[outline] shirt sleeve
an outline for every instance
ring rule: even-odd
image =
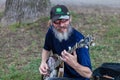
[[[89,67],[91,70],[91,63],[89,51],[89,48],[82,47],[84,48],[80,48],[77,50],[78,60],[79,64],[83,65],[84,66]]]
[[[50,28],[46,34],[45,38],[44,47],[42,47],[46,50],[50,51],[52,48],[52,30],[51,32]]]

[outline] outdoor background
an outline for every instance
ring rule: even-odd
[[[89,34],[92,35],[92,33],[95,37],[95,41],[94,41],[96,45],[92,47],[91,45],[90,50],[91,61],[93,69],[94,70],[95,69],[103,63],[108,62],[112,63],[112,62],[116,63],[120,63],[120,13],[120,0],[73,0],[75,1],[69,0],[51,0],[52,4],[52,5],[57,4],[65,4],[70,10],[72,17],[72,25],[78,30],[85,35]],[[0,23],[0,80],[40,80],[41,75],[40,74],[38,69],[41,61],[41,51],[44,44],[44,38],[48,28],[47,25],[49,18],[50,17],[45,17],[43,16],[42,18],[35,22],[31,24],[25,24],[20,26],[16,24],[9,26],[3,27]],[[4,13],[3,13],[5,5],[5,0],[0,0],[0,21]]]

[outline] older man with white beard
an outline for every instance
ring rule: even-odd
[[[63,78],[59,78],[53,77],[55,78],[49,78],[48,80],[80,80],[90,80],[90,78],[92,74],[91,68],[91,64],[89,52],[89,48],[86,48],[84,47],[76,49],[72,54],[67,52],[69,49],[69,47],[72,47],[78,42],[85,37],[82,34],[76,30],[70,25],[71,19],[70,13],[69,12],[66,6],[62,5],[57,5],[53,7],[52,8],[50,12],[50,18],[52,23],[51,24],[46,35],[45,40],[44,46],[42,52],[42,59],[41,64],[39,68],[40,73],[43,75],[49,75],[48,72],[49,68],[47,63],[48,57],[49,59],[50,51],[54,52],[52,53],[55,54],[59,54],[57,55],[61,56],[61,60],[64,61],[64,73]]]

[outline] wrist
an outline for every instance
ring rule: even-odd
[[[75,69],[79,68],[79,63],[77,63],[73,65],[74,70]]]
[[[41,64],[46,64],[46,61],[41,61]]]

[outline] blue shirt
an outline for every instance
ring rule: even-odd
[[[52,27],[53,29],[52,25],[48,30],[48,31],[45,38],[44,49],[50,51],[50,50],[54,53],[59,54],[57,55],[61,55],[61,52],[64,50],[68,50],[68,47],[72,47],[78,42],[85,37],[79,32],[73,28],[71,29],[73,29],[71,35],[70,35],[68,40],[62,40],[61,42],[55,37]],[[91,63],[90,59],[89,50],[88,48],[83,47],[81,48],[76,49],[77,59],[79,63],[80,64],[84,66],[89,67],[91,70]],[[64,77],[74,78],[76,80],[90,80],[88,79],[83,77],[79,74],[71,67],[65,63],[64,64]]]

